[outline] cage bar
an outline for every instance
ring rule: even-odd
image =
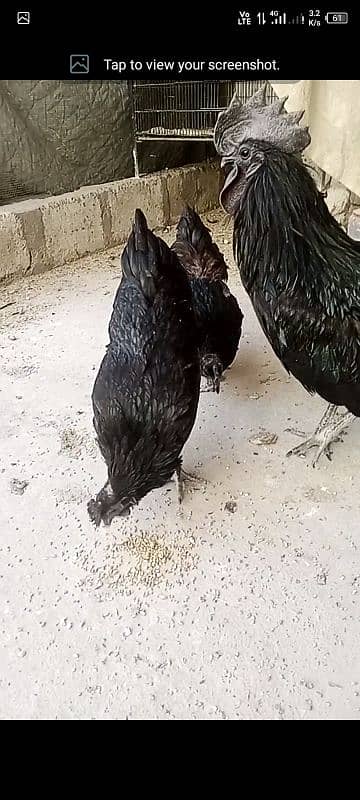
[[[263,84],[263,81],[204,81],[162,82],[152,83],[145,81],[133,81],[131,85],[134,131],[137,141],[160,139],[172,139],[212,140],[214,128],[218,114],[227,107],[236,89],[243,103]],[[267,92],[267,100],[275,99],[275,94],[268,83]]]
[[[139,174],[139,159],[138,144],[147,141],[212,141],[214,129],[218,114],[228,106],[235,89],[243,103],[263,84],[263,80],[253,81],[204,81],[163,81],[154,83],[147,81],[132,81],[129,86],[133,121],[135,174]],[[270,101],[276,97],[272,87],[267,83],[266,100]]]

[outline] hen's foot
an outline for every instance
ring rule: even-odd
[[[207,382],[205,387],[200,389],[200,393],[212,392],[216,392],[218,395],[220,391],[220,383],[222,383],[225,379],[222,374],[219,379],[206,378]]]

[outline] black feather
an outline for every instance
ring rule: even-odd
[[[227,267],[223,256],[212,239],[210,232],[204,225],[201,219],[194,209],[186,207],[178,224],[176,241],[172,246],[189,277],[192,294],[194,311],[199,334],[200,362],[202,375],[213,385],[214,390],[218,392],[222,373],[234,360],[238,347],[241,334],[243,315],[235,298],[230,292],[226,284],[220,277],[227,278]]]
[[[330,213],[322,196],[301,160],[264,143],[256,142],[251,144],[263,157],[261,166],[246,180],[240,193],[234,223],[234,249],[243,283],[249,294],[261,325],[275,352],[285,367],[311,392],[316,392],[332,404],[345,405],[354,415],[360,415],[360,245],[349,237]]]
[[[227,266],[223,256],[213,239],[209,230],[202,221],[198,213],[191,207],[186,205],[180,218],[177,228],[176,240],[172,247],[177,254],[189,277],[204,278],[211,280],[227,280],[228,274]]]
[[[89,513],[95,522],[110,520],[117,513],[122,513],[153,489],[161,486],[168,481],[181,462],[181,452],[194,424],[198,403],[200,379],[199,358],[190,289],[186,275],[175,255],[162,240],[149,231],[143,213],[136,211],[134,227],[122,256],[122,279],[116,295],[109,327],[110,342],[96,378],[92,396],[95,428],[100,449],[108,468],[109,488],[101,491],[96,500],[89,503]]]
[[[204,279],[191,279],[190,283],[192,292],[195,317],[199,331],[201,364],[202,374],[207,378],[211,378],[212,374],[211,361],[216,363],[221,376],[222,372],[230,366],[236,355],[241,334],[243,315],[235,298],[222,281],[210,282]]]

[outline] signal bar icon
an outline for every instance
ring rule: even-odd
[[[301,24],[305,24],[305,16],[302,14],[300,14],[292,19],[290,22],[290,24],[301,25]]]

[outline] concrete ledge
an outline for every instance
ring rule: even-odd
[[[163,183],[164,210],[167,221],[165,224],[173,224],[177,221],[185,203],[195,206],[200,213],[218,205],[220,188],[221,170],[218,162],[208,162],[201,165],[195,165],[184,168],[159,173]]]
[[[0,281],[27,274],[36,274],[79,258],[125,242],[129,234],[135,208],[141,207],[147,218],[150,227],[156,230],[176,222],[185,202],[195,206],[200,213],[217,206],[220,186],[220,169],[217,161],[175,169],[139,178],[132,178],[101,185],[84,187],[74,192],[43,199],[27,200],[0,207]]]

